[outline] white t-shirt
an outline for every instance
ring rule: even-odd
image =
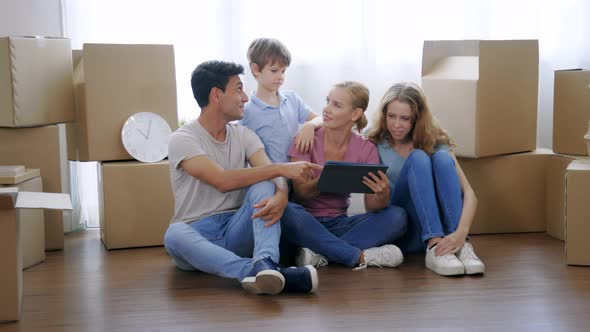
[[[187,173],[179,166],[182,161],[201,155],[205,155],[211,160],[227,170],[244,168],[248,167],[248,159],[257,151],[263,148],[263,144],[257,135],[245,126],[231,123],[226,125],[226,139],[223,143],[213,138],[197,120],[180,128],[172,134],[169,144],[169,159],[171,184],[175,202],[175,214],[171,222],[191,222],[213,214],[235,210],[241,206],[245,195],[245,189],[236,190],[226,193],[219,192],[216,188],[203,181],[197,179]]]

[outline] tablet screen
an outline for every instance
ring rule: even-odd
[[[377,175],[377,171],[380,170],[385,173],[389,167],[381,164],[351,163],[352,162],[328,161],[324,166],[318,182],[318,188],[320,192],[325,193],[374,193],[371,189],[362,183],[362,178],[371,172]]]

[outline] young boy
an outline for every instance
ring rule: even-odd
[[[274,163],[288,162],[287,152],[294,138],[296,142],[296,147],[300,152],[305,153],[309,151],[313,145],[314,130],[321,125],[321,119],[302,100],[294,91],[279,91],[285,76],[285,72],[291,61],[291,54],[281,42],[275,39],[260,38],[253,41],[248,48],[247,55],[251,71],[257,82],[257,89],[252,94],[249,102],[245,105],[244,116],[240,123],[252,129],[259,136],[263,143],[267,154]],[[299,125],[305,123],[298,134]]]

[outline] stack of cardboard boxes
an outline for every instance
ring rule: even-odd
[[[63,124],[74,120],[74,98],[72,84],[72,66],[71,47],[69,39],[24,37],[1,37],[0,45],[0,165],[23,165],[29,168],[39,169],[42,177],[42,187],[46,192],[61,193],[69,193],[69,177],[65,143],[65,128]],[[44,245],[47,250],[63,249],[64,244],[63,226],[71,217],[71,212],[53,211],[46,211],[44,225]]]
[[[162,245],[165,231],[173,215],[174,209],[167,160],[156,163],[144,163],[136,161],[127,153],[122,143],[121,130],[126,120],[132,115],[139,112],[150,112],[158,114],[167,121],[173,131],[178,128],[174,53],[172,45],[138,45],[84,44],[83,50],[74,52],[74,88],[76,103],[76,116],[74,122],[67,125],[68,159],[74,161],[98,161],[99,215],[101,238],[107,249]]]
[[[566,168],[574,159],[585,159],[571,154],[586,154],[583,137],[587,129],[580,128],[588,123],[588,108],[568,105],[581,95],[575,92],[568,96],[562,96],[557,92],[563,87],[571,92],[558,78],[559,71],[556,75],[556,93],[554,117],[557,131],[563,131],[563,135],[554,133],[554,146],[557,153],[544,149],[536,149],[536,135],[538,88],[538,41],[532,40],[488,41],[465,40],[461,41],[424,41],[422,72],[422,85],[432,111],[457,144],[455,151],[460,163],[478,198],[478,207],[474,223],[471,229],[472,233],[546,232],[559,239],[565,239],[566,211]],[[590,186],[585,195],[590,194]],[[573,134],[570,128],[576,128]],[[561,107],[562,102],[568,106]]]

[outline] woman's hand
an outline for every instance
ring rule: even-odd
[[[315,129],[313,125],[306,123],[302,127],[295,137],[295,143],[297,150],[301,153],[305,153],[309,152],[313,148],[314,140],[314,133]]]
[[[456,231],[447,235],[438,242],[437,243],[435,249],[435,256],[441,256],[450,253],[454,253],[460,249],[465,243],[466,235],[459,231]]]
[[[380,176],[378,176],[371,172],[368,173],[368,175],[363,177],[363,183],[371,189],[374,193],[378,199],[385,199],[389,200],[390,194],[390,190],[389,181],[386,175],[380,170],[376,173]]]

